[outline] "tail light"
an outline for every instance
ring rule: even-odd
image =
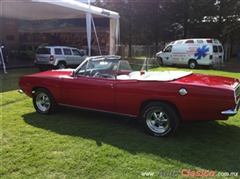
[[[211,61],[213,59],[213,55],[210,55],[209,58]]]
[[[194,40],[188,40],[184,43],[194,43]]]
[[[210,38],[209,40],[208,38],[207,43],[213,43],[213,42]]]
[[[52,54],[50,57],[50,61],[54,61],[54,56]]]

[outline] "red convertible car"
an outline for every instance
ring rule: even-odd
[[[127,60],[123,60],[120,56],[100,56],[96,57],[89,57],[75,69],[52,70],[24,76],[20,77],[19,82],[20,89],[19,92],[24,93],[33,99],[33,104],[37,112],[41,114],[49,114],[54,113],[59,105],[76,107],[81,108],[129,116],[138,118],[148,133],[152,135],[161,137],[170,135],[176,130],[180,121],[201,120],[227,120],[229,116],[236,115],[240,105],[240,83],[238,79],[226,77],[198,74],[182,71],[162,71],[157,72],[139,71],[133,71]]]

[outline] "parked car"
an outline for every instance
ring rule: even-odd
[[[173,41],[168,45],[161,51],[156,54],[157,57],[162,65],[187,65],[190,69],[198,68],[198,66],[202,66],[207,67],[211,66],[215,67],[219,67],[221,64],[223,60],[224,54],[223,48],[219,40],[215,39],[183,39],[179,40]]]
[[[87,56],[86,55],[86,51],[84,50],[80,50],[74,47],[62,46],[39,46],[37,50],[35,55],[35,59],[34,64],[38,67],[40,71],[44,71],[50,69],[56,68],[61,69],[63,69],[67,67],[77,66],[84,61]]]
[[[133,71],[127,60],[123,60],[120,56],[99,56],[97,57],[89,57],[75,69],[71,69],[51,70],[34,74],[23,76],[19,78],[20,93],[24,93],[33,99],[33,104],[37,112],[41,114],[50,114],[56,112],[58,106],[68,106],[118,114],[131,117],[136,117],[142,124],[148,133],[155,136],[167,136],[173,133],[178,127],[180,121],[193,121],[200,120],[204,121],[217,120],[227,120],[229,116],[233,116],[237,114],[240,104],[240,83],[239,79],[220,76],[216,76],[180,71],[160,71],[156,72],[138,71]]]

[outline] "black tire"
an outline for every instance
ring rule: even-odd
[[[158,57],[157,56],[156,62],[158,66],[163,66],[163,63],[162,58]]]
[[[57,104],[54,99],[52,95],[47,89],[40,88],[36,90],[33,96],[33,104],[36,111],[41,114],[51,114],[55,112],[56,112],[57,108]]]
[[[66,63],[64,62],[59,62],[57,66],[58,69],[65,69],[66,67]]]
[[[196,60],[190,60],[188,63],[188,65],[190,69],[194,69],[198,68],[198,62],[197,64]]]
[[[163,66],[164,64],[163,65],[163,60],[164,59],[160,58],[160,65]]]
[[[141,115],[141,122],[146,131],[151,135],[159,137],[165,137],[170,135],[177,129],[179,124],[180,118],[175,108],[168,104],[163,102],[155,102],[149,104],[143,108]]]

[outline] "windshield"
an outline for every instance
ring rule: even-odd
[[[132,69],[128,61],[124,60],[116,59],[109,59],[99,58],[95,59],[93,58],[89,58],[89,59],[84,61],[81,65],[82,66],[78,67],[75,74],[78,76],[95,77],[99,77],[110,78],[115,79],[118,74],[121,73],[129,73],[133,70]]]
[[[172,50],[172,45],[170,45],[168,46],[163,49],[163,52],[171,52]]]

